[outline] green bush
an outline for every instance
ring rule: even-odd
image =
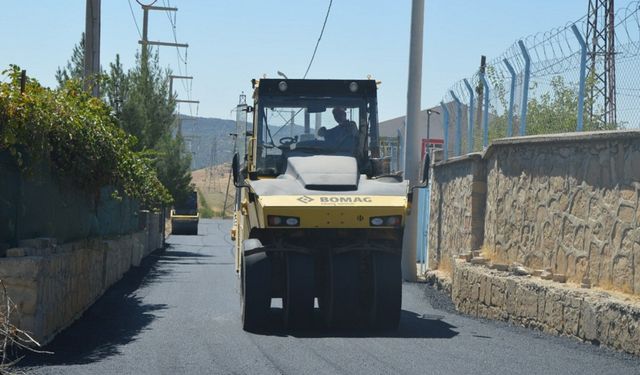
[[[34,79],[28,79],[23,94],[20,87],[20,70],[16,65],[1,73],[10,80],[6,83],[0,83],[0,151],[7,150],[14,158],[19,168],[27,172],[36,160],[50,160],[53,167],[59,174],[67,176],[78,188],[96,194],[102,186],[109,185],[115,186],[119,192],[139,200],[145,208],[156,208],[171,201],[170,195],[158,179],[150,160],[141,153],[133,151],[137,139],[119,128],[110,108],[102,101],[88,95],[77,81],[68,81],[62,88],[54,90],[43,87]]]

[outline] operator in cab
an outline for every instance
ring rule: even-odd
[[[358,131],[357,126],[354,122],[347,119],[347,115],[345,109],[342,107],[334,107],[332,111],[334,118],[338,125],[327,130],[324,126],[317,130],[318,136],[324,137],[325,141],[337,150],[353,152],[356,147],[358,135]]]

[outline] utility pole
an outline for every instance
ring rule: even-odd
[[[191,80],[194,78],[191,76],[170,75],[168,76],[169,80],[169,94],[172,99],[174,97],[173,84],[173,80],[176,79],[186,79]],[[198,104],[201,103],[197,100],[185,100],[177,99],[176,97],[175,102],[178,103],[187,103]],[[177,131],[179,135],[182,135],[182,124],[181,120],[179,120],[178,125],[178,129]]]
[[[476,88],[477,100],[477,106],[475,124],[477,131],[474,131],[474,133],[479,135],[483,133],[481,131],[482,127],[483,103],[484,96],[483,95],[484,90],[483,85],[480,79]],[[482,55],[481,54],[481,58],[479,70],[480,74],[484,74],[486,70],[486,56]]]
[[[84,87],[87,92],[90,88],[92,96],[99,97],[99,87],[97,77],[100,71],[100,17],[101,0],[86,0],[85,36],[84,67]]]
[[[142,46],[142,58],[143,64],[146,64],[148,60],[148,46],[152,45],[159,46],[165,46],[181,48],[187,48],[190,46],[185,43],[180,43],[156,41],[148,41],[148,26],[149,10],[160,11],[177,12],[179,8],[172,7],[150,6],[142,5],[143,13],[143,25],[142,38],[139,42]],[[170,76],[170,94],[173,95],[173,79],[193,79],[193,77],[187,76]],[[199,104],[199,101],[195,100],[180,100],[176,99],[176,103],[186,103]]]
[[[591,125],[617,125],[616,102],[615,48],[615,37],[614,0],[589,0],[586,40],[591,44],[589,54],[590,71],[588,75],[594,83],[589,84],[588,101],[588,111]]]
[[[176,79],[183,79],[192,80],[193,76],[170,75],[169,75],[169,92],[172,97],[174,95],[173,88],[173,80]],[[175,102],[178,103],[186,103],[199,104],[200,102],[201,101],[195,100],[185,100],[177,99],[176,97]]]
[[[419,135],[419,126],[421,95],[423,40],[424,6],[424,0],[412,0],[410,44],[406,125],[405,138],[405,179],[409,180],[410,187],[419,184],[419,158],[421,146],[421,141]],[[407,281],[416,281],[417,275],[416,259],[418,210],[419,205],[417,193],[412,201],[413,208],[407,217],[405,226],[402,255],[402,271],[403,279]]]
[[[428,141],[427,148],[427,152],[429,152],[429,147],[431,142],[430,133],[430,118],[433,113],[440,115],[440,112],[437,111],[432,109],[427,109],[427,143]]]
[[[177,12],[179,8],[172,7],[168,7],[152,6],[142,5],[143,13],[143,27],[142,38],[139,42],[144,48],[150,45],[163,46],[177,47],[182,48],[188,48],[189,45],[185,43],[163,42],[159,41],[148,41],[148,15],[150,10],[161,11],[173,12]],[[143,55],[146,54],[143,47]]]

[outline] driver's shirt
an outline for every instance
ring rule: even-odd
[[[346,120],[340,123],[334,128],[327,129],[325,135],[324,134],[325,141],[339,150],[352,151],[356,149],[358,130],[355,122]]]

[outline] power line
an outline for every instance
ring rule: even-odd
[[[330,12],[332,4],[332,0],[330,0],[326,15],[323,24],[319,37],[315,46],[314,51],[310,60],[309,64],[303,77],[303,79],[305,79],[314,60],[319,44],[324,32],[325,28]]]
[[[182,70],[180,64],[183,63],[184,65],[184,75],[188,75],[188,51],[189,50],[185,49],[185,54],[184,59],[180,52],[179,48],[176,47],[176,52],[178,59],[178,63],[177,65],[179,74],[182,75]],[[174,41],[177,43],[177,13],[174,13],[173,19],[171,16],[171,13],[167,11],[166,14],[171,26]],[[181,81],[181,84],[184,90],[186,91],[188,100],[191,101],[192,97],[192,81],[189,81],[188,86],[185,81]],[[163,4],[168,7],[170,7],[170,0],[163,0]],[[192,116],[193,114],[192,107],[189,103],[189,111]],[[197,108],[196,112],[199,110]]]
[[[140,38],[142,38],[142,35],[139,26],[137,22],[133,8],[130,0],[128,0],[128,2],[132,17],[138,33]]]
[[[154,0],[149,4],[145,4],[141,2],[138,0],[135,1],[139,4],[139,5],[143,7],[145,6],[149,7],[154,5],[157,1],[158,0]]]

